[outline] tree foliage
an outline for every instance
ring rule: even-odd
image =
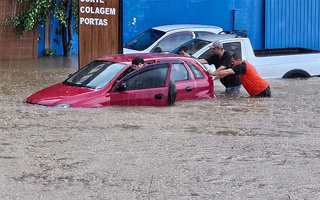
[[[69,55],[69,51],[71,47],[72,41],[72,18],[78,21],[78,0],[13,0],[21,4],[25,9],[22,10],[17,14],[5,20],[6,25],[12,24],[15,29],[16,29],[19,36],[21,38],[25,32],[32,30],[35,27],[39,25],[44,25],[48,20],[50,15],[53,14],[58,20],[61,26],[62,30],[62,39],[64,55],[65,56]],[[73,29],[78,33],[77,23],[74,23]]]

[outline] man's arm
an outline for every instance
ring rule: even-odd
[[[222,70],[217,71],[219,70],[217,70],[210,74],[210,75],[214,76],[214,77],[213,81],[214,80],[220,79],[228,75],[235,74],[235,72],[231,69],[224,69]]]
[[[226,66],[221,66],[215,71],[220,71],[226,69]]]
[[[219,71],[224,70],[227,68],[224,66],[220,66],[219,68],[215,70],[215,72]],[[208,69],[209,76],[210,75],[214,76],[213,72],[214,73],[214,71],[213,71],[210,69]]]

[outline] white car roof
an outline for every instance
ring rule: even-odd
[[[189,24],[174,24],[170,25],[166,25],[154,27],[152,28],[154,29],[166,32],[175,30],[180,29],[186,29],[195,30],[193,29],[202,30],[215,30],[215,31],[219,30],[223,31],[223,29],[221,27],[209,25],[190,24]]]
[[[234,38],[238,36],[237,34],[216,34],[214,35],[210,35],[200,36],[194,39],[197,39],[204,40],[208,41],[213,42],[217,40],[223,39]]]

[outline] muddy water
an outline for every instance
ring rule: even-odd
[[[126,200],[131,199],[242,199],[267,200],[320,199],[320,120],[319,116],[320,108],[320,78],[281,80],[269,80],[273,95],[272,99],[259,99],[245,98],[247,94],[244,89],[238,97],[227,97],[222,94],[223,88],[218,81],[215,87],[217,98],[197,101],[176,102],[175,106],[162,108],[152,107],[109,107],[93,109],[60,109],[23,104],[22,100],[35,91],[64,80],[68,75],[77,69],[77,58],[68,59],[58,58],[39,58],[39,60],[15,61],[0,61],[0,200],[21,199],[25,200],[41,199],[45,200],[112,199]]]

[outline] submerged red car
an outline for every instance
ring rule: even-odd
[[[79,70],[63,82],[43,89],[29,96],[25,101],[27,103],[58,107],[98,107],[114,105],[139,106],[165,106],[174,104],[175,101],[182,100],[190,100],[215,97],[213,83],[211,78],[204,67],[194,59],[172,54],[129,54],[123,55],[122,54],[103,57],[92,62]],[[137,55],[141,56],[145,61],[146,64],[143,68],[133,71],[131,64],[132,59]]]

